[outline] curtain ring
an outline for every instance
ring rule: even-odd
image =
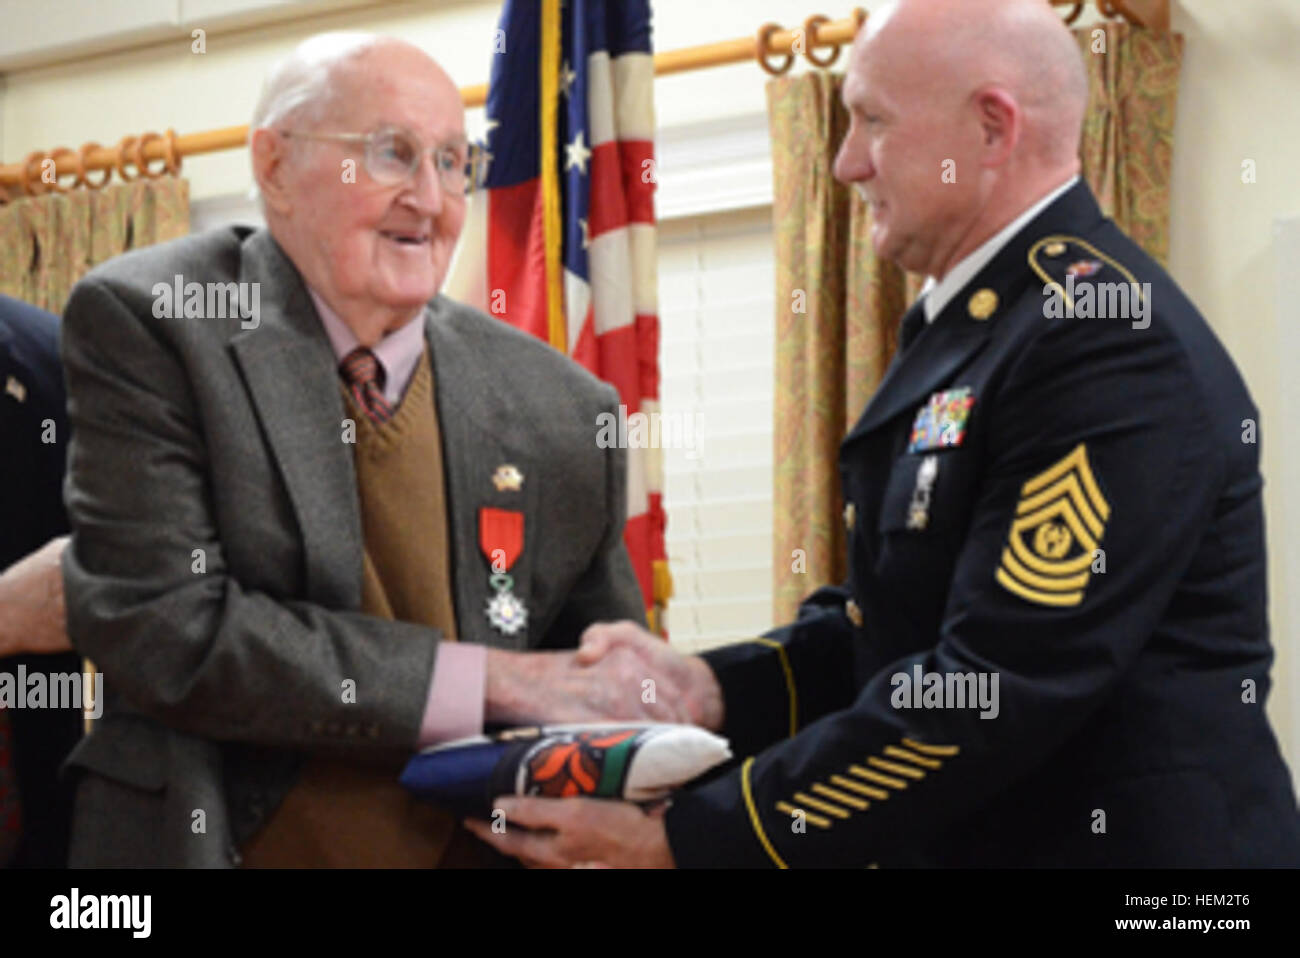
[[[78,152],[81,162],[82,183],[87,189],[96,190],[103,188],[108,182],[112,174],[112,165],[99,168],[103,171],[103,176],[98,181],[91,179],[91,172],[92,168],[89,161],[89,153],[102,149],[100,144],[92,141],[82,145]]]
[[[59,175],[57,169],[57,163],[59,158],[63,156],[75,156],[76,154],[71,149],[64,147],[58,147],[48,152],[48,158],[52,160],[56,164],[54,181],[51,185],[54,192],[62,194],[68,193],[71,188],[76,186],[76,181],[70,186],[64,186],[59,183]]]
[[[1067,14],[1064,21],[1066,25],[1070,25],[1076,22],[1079,18],[1085,5],[1085,0],[1077,0],[1071,12]],[[1105,0],[1100,1],[1105,3]]]
[[[71,188],[85,187],[86,182],[86,171],[85,156],[81,149],[75,151],[71,151],[75,161],[74,180]]]
[[[854,30],[855,36],[859,32],[866,21],[867,17],[867,11],[860,7],[854,9],[852,16],[855,22],[855,26]]]
[[[41,151],[36,151],[28,155],[23,164],[20,182],[21,189],[26,196],[38,196],[48,192],[48,185],[42,181],[39,173],[35,176],[35,181],[32,180],[31,171],[33,163],[39,164],[47,155]]]
[[[136,170],[136,178],[147,178],[147,164],[143,155],[143,145],[148,134],[145,134],[140,137],[135,138],[128,149],[128,156],[132,164]]]
[[[150,131],[141,135],[133,150],[133,158],[142,177],[149,179],[158,179],[168,170],[168,164],[165,154],[162,160],[163,164],[155,172],[149,169],[149,161],[144,155],[144,150],[147,144],[152,141],[164,142],[164,138],[158,133]]]
[[[829,67],[837,60],[841,49],[840,45],[835,45],[827,58],[823,60],[819,59],[814,55],[813,50],[817,40],[819,25],[829,22],[829,18],[823,15],[812,15],[804,23],[803,29],[806,44],[804,54],[807,60],[815,66],[824,69]]]
[[[135,136],[126,136],[121,140],[116,148],[115,163],[115,168],[122,182],[130,182],[138,178],[138,173],[128,176],[125,168],[129,159],[128,153],[132,148],[136,140]]]
[[[179,174],[181,167],[181,158],[176,131],[170,127],[165,133],[165,150],[164,161],[166,171],[174,176]]]
[[[780,25],[775,23],[766,23],[758,29],[756,44],[756,57],[761,69],[773,76],[778,76],[787,72],[794,63],[795,57],[793,52],[787,53],[784,63],[780,67],[775,67],[767,60],[767,49],[772,35],[781,29]]]

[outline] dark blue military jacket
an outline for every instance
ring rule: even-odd
[[[1265,714],[1270,666],[1257,408],[1221,343],[1167,273],[1103,215],[1082,181],[1040,213],[925,327],[915,306],[903,326],[920,327],[843,443],[840,462],[849,545],[849,581],[811,594],[793,624],[706,656],[724,689],[727,733],[743,762],[677,797],[665,818],[673,854],[682,866],[1221,866],[1300,865],[1300,823],[1290,780]]]
[[[0,296],[0,570],[69,530],[61,497],[67,437],[63,376],[58,353],[58,321],[54,315],[12,298]],[[58,765],[81,736],[82,718],[80,710],[14,709],[8,711],[14,739],[14,757],[22,809],[22,834],[13,866],[61,867],[66,864],[72,787],[57,780]],[[0,658],[0,671],[16,674],[19,666],[25,666],[27,673],[68,673],[81,671],[81,660],[73,653],[54,655],[23,655]]]

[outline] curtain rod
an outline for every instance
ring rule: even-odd
[[[80,186],[100,189],[115,171],[123,181],[179,172],[182,158],[243,147],[249,132],[247,124],[181,135],[170,129],[164,135],[153,132],[123,138],[115,148],[88,142],[75,151],[64,147],[30,153],[24,161],[0,166],[0,203],[7,202],[7,187],[17,196],[67,191]],[[827,67],[837,59],[841,47],[850,43],[867,15],[858,7],[850,17],[833,21],[821,15],[809,17],[801,28],[787,29],[771,23],[761,26],[754,37],[744,37],[659,53],[654,56],[655,75],[663,76],[756,59],[766,72],[776,75],[789,69],[800,52],[816,66]],[[1103,17],[1121,17],[1132,24],[1155,30],[1169,30],[1169,0],[1092,0]],[[462,87],[461,94],[466,108],[480,107],[486,102],[487,84]],[[1066,15],[1066,22],[1073,23],[1086,7],[1086,0],[1048,0],[1054,6],[1074,8]],[[69,185],[45,183],[40,177],[49,160],[53,160],[56,179],[75,174],[76,181]],[[813,49],[834,47],[829,55],[813,56]],[[786,58],[775,66],[768,61],[772,55]],[[158,161],[163,165],[154,171],[147,166]],[[90,176],[95,170],[104,172],[97,180]]]

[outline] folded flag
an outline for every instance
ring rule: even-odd
[[[429,747],[409,761],[399,781],[416,795],[461,814],[489,818],[494,798],[503,795],[533,795],[545,797],[594,797],[646,802],[661,798],[732,757],[727,740],[695,726],[659,723],[594,723],[510,729],[492,736],[481,736]]]

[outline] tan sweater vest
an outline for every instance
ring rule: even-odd
[[[362,611],[382,618],[417,623],[439,629],[445,640],[456,640],[441,439],[427,348],[395,415],[381,426],[372,422],[343,388],[356,429],[355,462],[364,540]],[[243,851],[244,867],[430,867],[489,863],[488,849],[460,827],[452,816],[412,798],[396,781],[410,752],[388,756],[369,764],[316,754],[306,764],[300,779],[268,822]]]

